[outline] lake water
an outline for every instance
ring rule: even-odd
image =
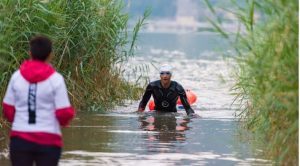
[[[183,85],[185,89],[189,89],[196,93],[198,100],[193,106],[195,112],[202,118],[188,118],[182,109],[178,113],[160,114],[147,111],[139,114],[135,113],[139,101],[131,101],[105,114],[79,114],[70,127],[63,130],[65,146],[60,165],[152,165],[239,165],[271,165],[268,161],[258,158],[260,149],[253,149],[250,143],[241,138],[238,122],[234,115],[237,106],[232,105],[233,97],[229,91],[233,84],[233,80],[230,75],[230,68],[234,63],[230,59],[231,51],[226,41],[221,39],[219,35],[212,33],[141,33],[138,40],[137,55],[124,65],[126,69],[125,77],[132,81],[134,75],[145,74],[146,70],[151,82],[159,78],[158,69],[161,63],[169,63],[174,67],[172,79],[177,81]],[[1,150],[0,165],[8,165],[7,150]],[[5,145],[1,145],[1,149],[5,149]],[[224,53],[228,57],[224,60]]]

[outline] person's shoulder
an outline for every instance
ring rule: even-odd
[[[63,75],[55,71],[49,78],[49,80],[54,87],[61,86],[63,83],[64,85],[64,77],[62,76]]]
[[[183,86],[179,83],[175,81],[172,81],[172,82],[174,85],[176,90],[179,91],[184,91],[184,90]]]
[[[63,78],[62,74],[58,73],[60,72],[55,71],[50,77],[53,81],[53,79],[56,80],[64,80],[64,76]]]
[[[153,81],[148,84],[153,87],[161,85],[160,84],[160,80],[155,80],[157,81]]]
[[[12,74],[10,79],[12,80],[10,81],[13,81],[17,79],[21,76],[20,70],[19,69],[15,71],[14,70],[13,74]]]
[[[14,71],[11,77],[11,78],[15,78],[19,76],[21,75],[19,74],[21,74],[19,69],[15,71]]]
[[[176,87],[179,86],[177,87],[182,87],[182,85],[176,81],[171,81],[171,84],[175,85]]]

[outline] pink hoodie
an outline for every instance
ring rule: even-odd
[[[23,62],[20,67],[20,71],[22,75],[25,79],[31,83],[35,83],[40,82],[45,80],[52,75],[55,71],[55,69],[49,64],[41,61],[33,60],[27,60]]]
[[[30,83],[38,83],[47,80],[50,76],[56,72],[54,68],[49,64],[41,61],[33,60],[26,60],[21,64],[20,69],[20,73],[22,77]],[[62,140],[60,135],[52,134],[53,133],[37,132],[28,132],[16,131],[12,131],[11,133],[11,137],[19,137],[29,141],[34,142],[39,144],[59,146],[60,148],[62,145]],[[74,111],[73,107],[69,106],[67,107],[62,108],[55,110],[55,112],[56,118],[61,126],[67,126],[71,120],[72,120],[75,115],[75,111]],[[15,106],[7,103],[6,104],[3,100],[3,114],[6,119],[10,122],[12,123],[14,120],[16,109],[15,111]]]

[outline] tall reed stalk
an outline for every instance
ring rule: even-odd
[[[238,66],[236,70],[236,83],[233,89],[236,95],[236,102],[240,104],[242,110],[239,117],[245,125],[245,127],[254,133],[255,138],[263,143],[260,148],[264,149],[265,157],[273,160],[275,165],[298,165],[298,104],[298,31],[298,1],[294,0],[289,1],[281,0],[274,1],[268,0],[262,1],[248,0],[246,8],[233,4],[237,10],[225,9],[230,12],[234,13],[247,32],[243,33],[237,32],[233,42],[238,55],[236,59]],[[216,21],[214,25],[223,35],[226,33]],[[257,20],[255,16],[260,16]]]

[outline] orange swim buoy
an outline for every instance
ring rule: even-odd
[[[188,101],[190,105],[194,104],[196,102],[197,98],[196,94],[190,90],[186,90],[186,93]],[[149,106],[149,110],[152,110],[150,111],[154,110],[155,106],[154,100],[150,100],[149,103],[148,108]],[[182,105],[182,103],[180,99],[181,98],[178,98],[177,103],[177,105]]]
[[[148,108],[149,106],[149,110],[154,110],[155,106],[154,100],[150,100],[149,103]]]

